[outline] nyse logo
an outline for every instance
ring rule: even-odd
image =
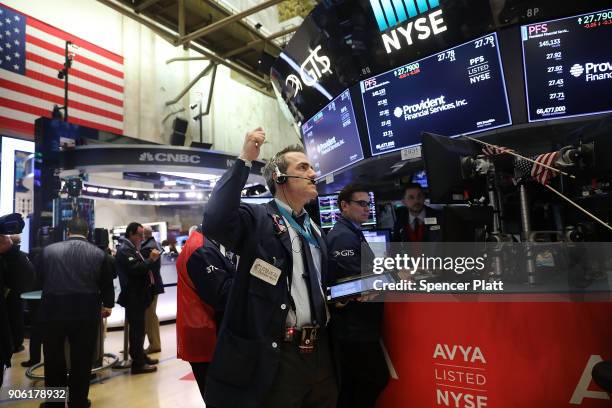
[[[154,154],[150,152],[144,152],[139,155],[139,161],[144,162],[158,162],[171,163],[194,164],[200,164],[200,157],[197,155],[192,155],[180,153],[164,153],[162,152]]]
[[[401,49],[404,43],[409,46],[413,45],[415,41],[422,41],[430,38],[432,34],[437,35],[447,30],[444,20],[442,9],[439,9],[439,0],[369,0],[380,31],[383,32],[381,36],[385,49],[388,54]],[[387,33],[387,31],[392,28],[394,28]]]
[[[369,0],[380,30],[382,32],[419,15],[423,14],[432,9],[439,7],[439,0],[429,0],[429,5],[427,0],[416,0],[416,5],[414,0],[395,0],[392,2],[388,0]]]
[[[309,55],[301,65],[299,71],[300,79],[294,74],[287,76],[285,83],[286,85],[291,87],[294,91],[293,97],[295,97],[299,91],[301,91],[304,85],[311,87],[317,84],[318,80],[326,73],[332,74],[330,57],[318,54],[321,50],[322,46],[318,45]]]

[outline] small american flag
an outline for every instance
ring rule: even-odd
[[[119,134],[123,134],[123,110],[124,88],[123,57],[110,52],[17,11],[0,4],[0,130],[7,129],[21,134],[34,135],[34,120],[41,116],[50,117],[54,105],[64,106],[64,81],[57,78],[59,70],[63,68],[66,41],[70,41],[79,48],[69,71],[69,122]]]
[[[536,181],[546,186],[550,180],[558,174],[558,173],[541,165],[543,164],[549,166],[554,167],[554,163],[558,157],[559,153],[560,152],[556,151],[539,155],[533,158],[532,158],[536,163],[531,162],[523,159],[517,159],[515,163],[515,167],[517,171],[517,175],[520,177],[530,174]]]
[[[493,156],[503,154],[510,152],[513,152],[513,150],[505,147],[493,145],[486,145],[486,146],[482,148],[482,153],[486,156]]]

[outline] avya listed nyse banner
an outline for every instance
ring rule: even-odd
[[[408,64],[360,82],[372,154],[380,154],[421,143],[421,132],[432,132],[450,136],[487,130],[511,124],[511,120],[496,34],[491,34],[431,56]]]
[[[529,25],[521,27],[528,104],[529,120],[534,121],[606,112],[612,112],[612,9],[562,19]]]

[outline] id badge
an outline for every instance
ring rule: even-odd
[[[434,225],[438,224],[437,217],[426,217],[424,220],[425,225]]]
[[[265,282],[274,286],[278,283],[278,280],[281,274],[281,270],[278,268],[266,262],[259,258],[257,258],[253,264],[250,270],[250,274],[255,277]]]

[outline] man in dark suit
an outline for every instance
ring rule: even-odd
[[[149,343],[149,347],[144,351],[147,354],[157,353],[161,351],[161,345],[159,321],[156,311],[158,296],[165,292],[163,281],[161,275],[161,259],[159,258],[151,265],[151,270],[153,274],[154,282],[153,289],[153,297],[151,303],[145,313],[145,330]],[[154,250],[162,252],[159,244],[154,238],[151,226],[143,226],[144,240],[141,246],[141,254],[145,259],[149,257],[150,253]]]
[[[7,310],[5,296],[8,292],[13,290],[21,292],[30,285],[34,280],[34,270],[30,262],[25,254],[21,252],[18,245],[14,245],[11,239],[8,235],[0,235],[0,387],[2,384],[4,371],[6,367],[11,367],[11,359],[14,349]]]
[[[42,296],[39,310],[42,329],[46,387],[69,387],[69,407],[87,407],[91,404],[87,400],[94,351],[100,325],[100,318],[109,316],[114,305],[113,271],[104,252],[87,241],[88,225],[84,219],[75,218],[68,223],[68,240],[44,247],[40,271],[42,283]],[[67,338],[70,348],[70,370],[69,377],[66,365],[64,346]],[[46,406],[64,406],[63,402],[48,402]]]
[[[149,358],[144,351],[145,325],[145,311],[153,299],[153,292],[154,278],[151,270],[153,265],[160,256],[160,252],[155,249],[150,252],[149,256],[145,259],[140,252],[140,247],[143,240],[143,225],[132,221],[126,228],[125,238],[120,239],[121,244],[115,257],[116,267],[120,281],[121,291],[117,302],[124,307],[129,329],[129,352],[132,359],[131,372],[135,374],[147,373],[156,371],[157,367],[153,366],[158,360]]]
[[[442,240],[442,232],[441,230],[442,216],[441,212],[425,205],[425,195],[420,184],[414,183],[409,183],[404,189],[402,200],[405,207],[398,210],[397,217],[393,231],[393,242],[438,242]]]
[[[366,296],[345,302],[337,303],[332,310],[332,332],[338,346],[337,353],[340,364],[340,378],[341,382],[338,408],[373,408],[379,395],[384,389],[388,381],[388,371],[380,343],[384,306],[383,302],[374,302]],[[361,230],[361,225],[369,219],[370,201],[368,190],[362,186],[350,183],[339,192],[338,203],[342,214],[327,237],[329,257],[330,281],[334,283],[342,279],[359,276],[368,271],[362,271],[362,265],[371,265],[375,256],[368,244]]]
[[[275,199],[264,205],[240,204],[241,192],[248,178],[251,161],[257,159],[265,139],[264,131],[260,128],[246,134],[242,152],[237,161],[217,183],[204,212],[203,233],[240,256],[238,268],[231,287],[216,348],[208,373],[205,395],[206,406],[218,408],[230,407],[253,408],[336,408],[337,388],[327,331],[328,314],[321,283],[325,281],[327,270],[327,247],[323,236],[304,210],[304,205],[318,196],[314,182],[315,172],[302,147],[294,146],[283,149],[265,166],[264,177]]]

